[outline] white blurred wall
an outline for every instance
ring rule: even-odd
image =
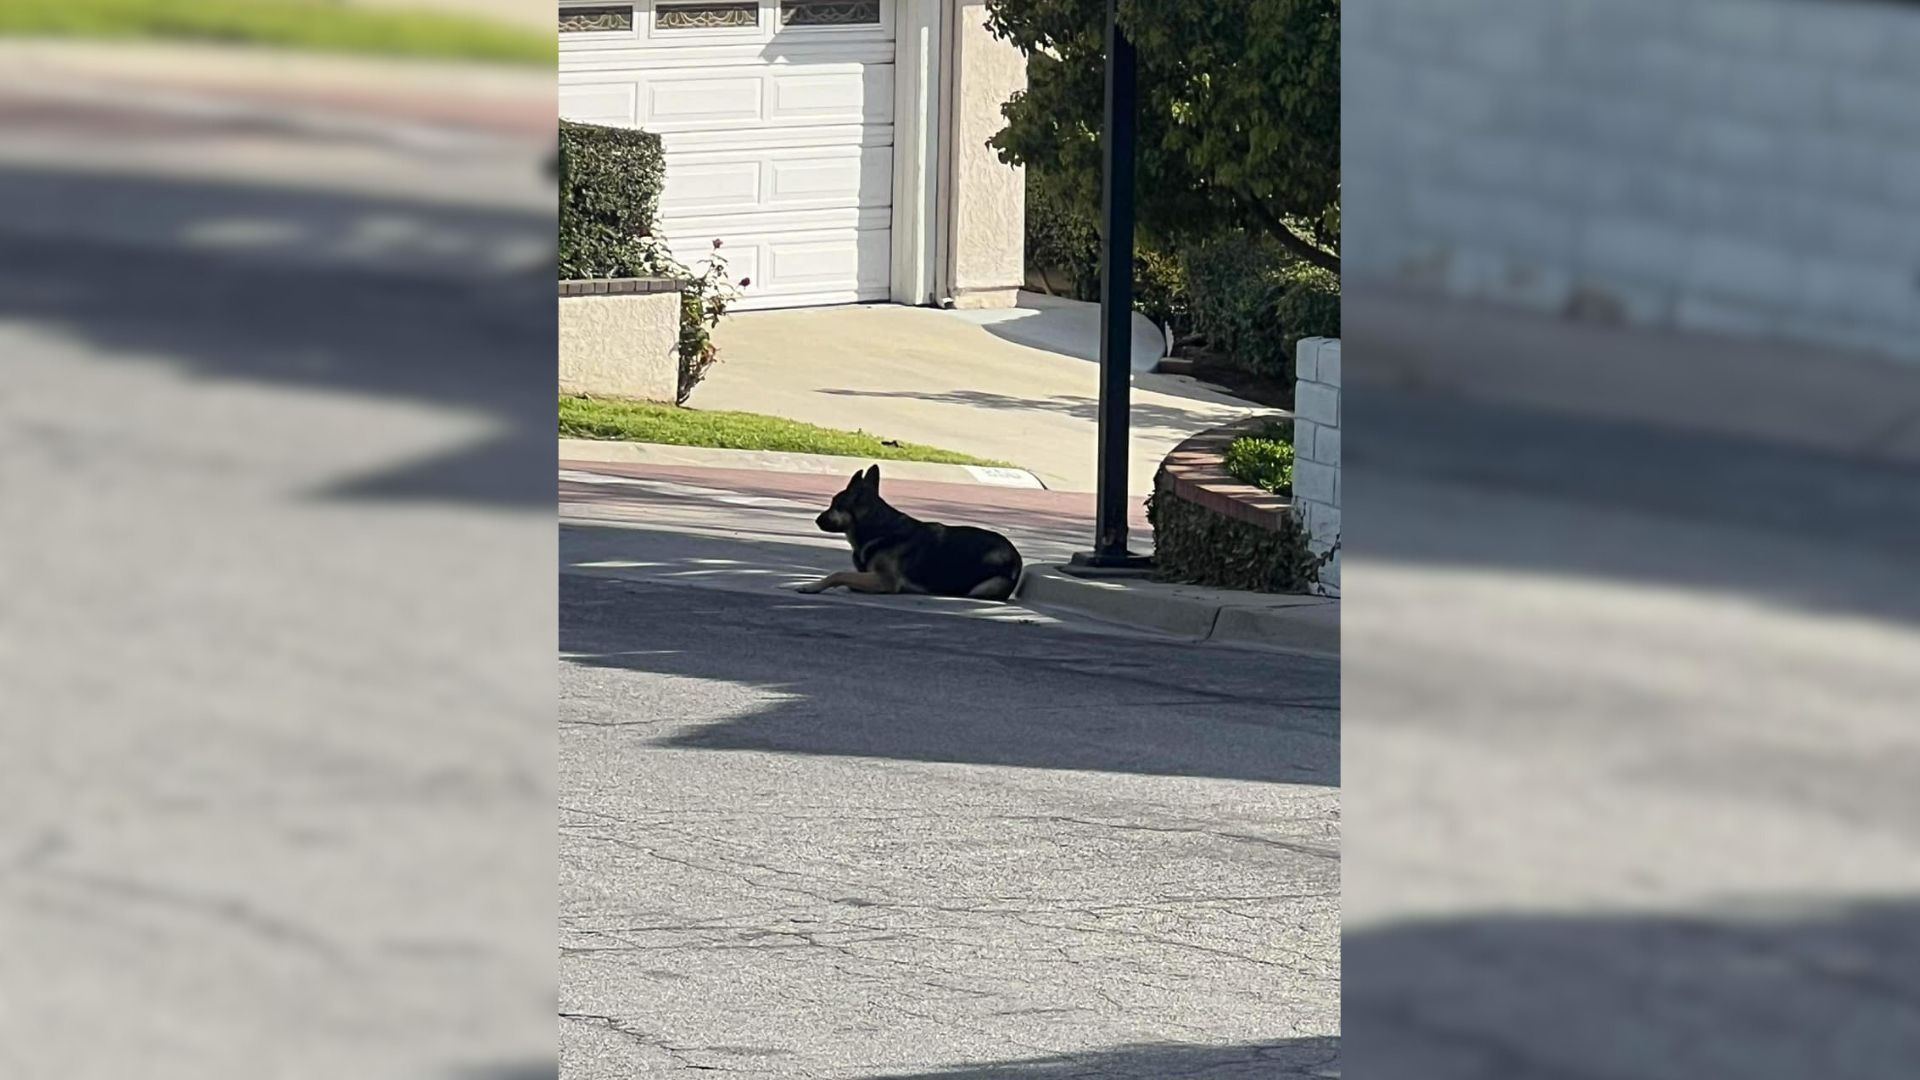
[[[1600,320],[1856,348],[1920,361],[1920,4],[1801,0],[1359,0],[1343,5],[1344,251],[1349,282],[1412,285],[1452,297],[1494,300]]]

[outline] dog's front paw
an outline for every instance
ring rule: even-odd
[[[818,594],[831,587],[832,583],[829,579],[822,579],[797,586],[797,592],[804,594]]]

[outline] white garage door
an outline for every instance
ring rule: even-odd
[[[560,113],[569,120],[642,128],[662,136],[668,167],[657,228],[680,260],[698,265],[719,238],[730,278],[750,278],[740,307],[779,307],[887,299],[889,292],[894,93],[893,0],[637,0],[561,5]]]

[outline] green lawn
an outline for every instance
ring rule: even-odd
[[[556,35],[443,11],[355,7],[328,0],[0,0],[0,34],[126,39],[169,39],[243,43],[335,52],[554,65],[557,61]]]
[[[563,437],[631,441],[673,445],[837,455],[879,460],[901,460],[1005,467],[1006,463],[921,445],[886,440],[874,435],[819,427],[781,418],[741,412],[709,412],[650,402],[562,396],[559,400],[559,434]]]

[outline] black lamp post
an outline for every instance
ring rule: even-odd
[[[1096,532],[1094,550],[1074,555],[1068,569],[1086,574],[1145,570],[1151,560],[1128,551],[1128,488],[1135,195],[1135,165],[1138,109],[1135,50],[1119,24],[1119,0],[1107,0],[1105,92],[1103,138],[1103,247],[1100,331]]]

